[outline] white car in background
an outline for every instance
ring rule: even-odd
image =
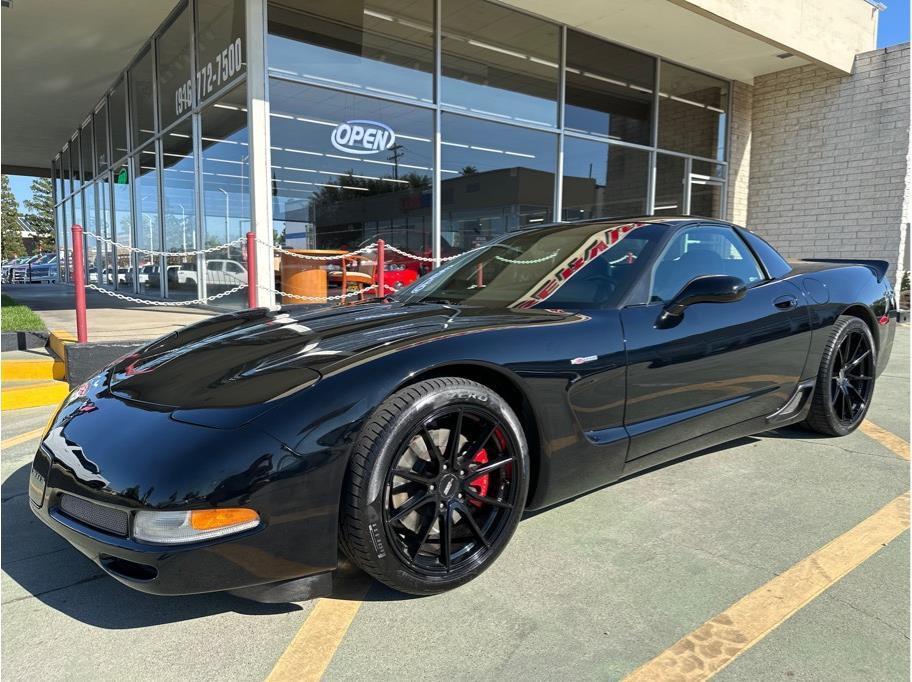
[[[244,265],[237,261],[228,259],[208,259],[205,263],[207,287],[233,287],[247,283],[248,274]],[[188,262],[182,264],[177,272],[177,281],[179,285],[195,286],[198,280],[198,276],[196,263]]]

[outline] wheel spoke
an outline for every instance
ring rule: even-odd
[[[846,365],[845,370],[853,369],[857,366],[870,354],[870,350],[867,350],[859,356],[853,360],[850,364]]]
[[[863,395],[849,382],[848,386],[851,391],[855,393],[859,400],[859,410],[863,410],[865,406],[865,399]]]
[[[446,569],[449,570],[451,566],[451,553],[450,549],[452,524],[452,510],[448,504],[440,515],[441,519],[440,524],[440,558]]]
[[[472,488],[468,488],[465,493],[471,498],[481,503],[500,508],[507,509],[511,509],[513,505],[491,497],[481,495],[476,492]]]
[[[470,480],[482,475],[501,468],[507,464],[513,461],[513,457],[507,457],[502,459],[487,463],[480,466],[469,474],[466,480]]]
[[[491,544],[484,534],[472,515],[471,511],[466,505],[460,505],[459,510],[474,534],[486,548],[490,548]]]
[[[412,555],[413,560],[417,557],[420,552],[421,548],[427,541],[432,529],[437,516],[432,513],[427,522],[427,526],[423,532],[416,534],[418,537],[418,543]]]
[[[412,482],[427,486],[431,485],[434,481],[434,479],[424,476],[416,472],[402,468],[397,468],[392,471],[394,477],[400,477]]]
[[[465,461],[471,461],[476,457],[478,453],[486,444],[498,427],[496,424],[488,424],[485,428],[480,437],[473,441],[469,447],[468,447],[464,456]]]
[[[455,420],[455,425],[450,431],[446,448],[445,460],[451,468],[455,468],[456,464],[455,461],[462,429],[463,411],[459,410],[456,415]]]
[[[434,441],[426,426],[421,430],[421,436],[426,448],[431,456],[437,461],[438,465],[442,465],[444,462],[443,456],[439,448]]]
[[[417,495],[411,498],[401,506],[394,510],[395,513],[389,519],[390,523],[396,523],[412,512],[424,505],[434,501],[434,497],[426,493],[421,495]]]

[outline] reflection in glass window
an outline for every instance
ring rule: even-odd
[[[269,33],[267,49],[270,72],[321,83],[430,102],[432,97],[433,49],[433,0],[419,0],[403,3],[399,0],[274,0],[267,5]]]
[[[84,221],[83,226],[87,234],[98,235],[98,230],[96,208],[96,187],[94,185],[86,187],[82,194],[84,203]],[[86,237],[84,243],[85,256],[88,268],[86,275],[89,282],[96,283],[98,278],[96,263],[96,257],[99,241],[91,237]]]
[[[78,191],[81,186],[81,151],[80,136],[78,132],[71,138],[70,145],[71,179],[72,177],[72,191]]]
[[[251,230],[249,197],[250,185],[248,134],[245,85],[240,85],[228,93],[217,102],[206,107],[201,114],[202,156],[201,160],[203,207],[203,224],[204,246],[209,248],[237,240]],[[229,261],[239,264],[246,278],[246,252],[242,243],[207,255],[207,293],[212,294],[240,284],[237,277],[213,276],[208,268],[213,263],[219,263],[218,272],[224,272],[224,262]],[[186,261],[177,272],[177,280],[184,286],[195,285],[199,276],[196,264]],[[246,290],[219,300],[221,305],[238,308],[246,307]]]
[[[196,0],[197,22],[197,65],[196,86],[199,99],[203,100],[245,72],[245,4],[243,0]]]
[[[152,137],[155,131],[154,114],[154,90],[153,57],[151,49],[147,49],[139,58],[129,73],[131,113],[132,119],[132,128],[133,148],[140,146]]]
[[[641,215],[646,212],[647,193],[650,155],[648,151],[574,138],[567,136],[564,143],[563,220]]]
[[[93,127],[91,118],[88,123],[83,127],[80,138],[82,178],[85,183],[90,182],[94,176],[94,161],[93,138]]]
[[[646,145],[651,144],[651,128],[655,73],[655,58],[570,30],[567,36],[567,60],[565,125],[566,129]]]
[[[158,192],[158,174],[157,163],[154,147],[150,145],[139,152],[136,162],[138,167],[135,181],[136,221],[136,246],[143,249],[161,251]],[[138,285],[140,292],[159,295],[159,287],[153,287],[149,280],[153,267],[159,264],[159,259],[145,254],[137,254],[136,259]]]
[[[555,126],[557,121],[556,115],[559,81],[560,31],[558,25],[481,0],[449,0],[442,5],[442,70],[441,101],[445,104],[470,111],[538,125]]]
[[[161,128],[165,128],[191,109],[193,105],[193,82],[191,78],[190,33],[190,13],[186,5],[157,40],[157,54],[159,97],[159,120]]]
[[[723,214],[723,183],[725,175],[725,166],[704,161],[694,160],[691,163],[690,190],[690,214],[703,217],[721,218]]]
[[[554,176],[556,167],[556,135],[447,113],[442,116],[442,159],[441,168],[442,240],[445,257],[448,248],[457,252],[473,248],[498,235],[527,226],[548,222],[553,219]]]
[[[116,161],[122,158],[128,151],[127,136],[126,97],[126,81],[122,80],[114,86],[109,96],[108,101],[112,150],[111,161]]]
[[[728,82],[664,61],[661,66],[661,75],[658,128],[659,138],[659,147],[707,158],[723,160],[725,156],[726,111],[728,104]]]
[[[131,178],[128,160],[116,165],[112,170],[113,227],[114,241],[126,246],[133,246],[133,221],[130,202],[131,198],[130,192]],[[116,271],[114,275],[115,288],[133,290],[132,269],[130,252],[123,250],[117,250],[113,253],[116,264]]]
[[[109,240],[113,239],[110,208],[111,190],[110,177],[107,173],[100,177],[96,184],[97,198],[97,234]],[[99,241],[97,248],[99,254],[97,263],[99,284],[112,285],[116,275],[114,271],[114,258],[113,247],[106,243]]]
[[[100,174],[107,170],[110,158],[108,150],[107,125],[107,104],[104,100],[94,114],[94,118],[93,125],[95,133],[95,160],[97,171]]]
[[[55,158],[52,164],[54,181],[55,201],[60,202],[64,195],[61,168],[61,156],[59,153]]]
[[[683,215],[685,211],[685,193],[687,186],[685,174],[686,162],[685,158],[664,154],[657,154],[656,167],[655,202],[654,215]]]
[[[486,307],[586,309],[617,305],[650,261],[668,228],[660,225],[612,224],[584,224],[571,226],[566,225],[524,232],[504,238],[449,264],[419,284],[398,294],[397,299],[405,301],[444,301]]]
[[[197,245],[195,198],[195,178],[191,122],[187,120],[165,134],[162,139],[162,214],[164,237],[164,250],[170,252],[183,252],[195,250]],[[165,256],[167,294],[169,298],[190,299],[197,297],[197,287],[180,281],[178,275],[180,268],[189,267],[195,270],[196,257]],[[154,288],[161,276],[156,263],[151,283]]]
[[[71,163],[69,145],[66,145],[62,151],[61,160],[62,191],[59,198],[69,195],[72,191],[72,178],[70,165]]]
[[[431,213],[433,146],[433,112],[399,103],[276,81],[270,82],[272,162],[275,230],[283,236],[285,244],[293,248],[352,249],[381,237],[398,248],[429,257],[431,252]]]

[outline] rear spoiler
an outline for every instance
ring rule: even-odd
[[[847,259],[825,258],[814,258],[810,259],[801,259],[807,262],[816,262],[866,266],[874,272],[878,282],[883,280],[889,268],[889,263],[883,260],[867,259]]]

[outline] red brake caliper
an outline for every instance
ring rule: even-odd
[[[490,482],[490,474],[485,474],[472,480],[470,485],[480,497],[487,496]],[[483,464],[488,463],[489,459],[485,448],[481,448],[472,459],[472,463]],[[470,498],[469,502],[476,507],[480,507],[482,503]]]

